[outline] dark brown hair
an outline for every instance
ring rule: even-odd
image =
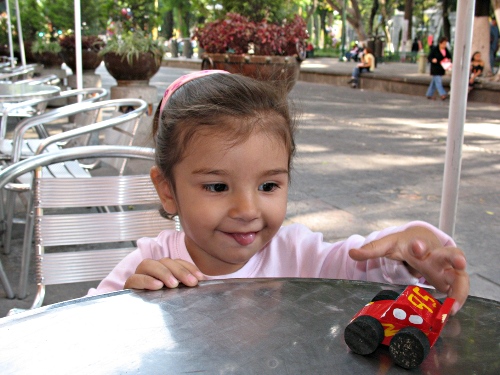
[[[295,120],[292,115],[286,93],[280,88],[263,81],[236,74],[213,74],[197,78],[184,84],[175,91],[164,106],[163,112],[159,113],[160,104],[154,116],[152,133],[156,149],[156,165],[175,192],[174,168],[184,157],[190,143],[196,135],[208,135],[217,134],[228,140],[228,147],[246,140],[257,129],[273,135],[283,143],[289,155],[288,165],[290,171],[295,150],[294,134],[295,130]]]
[[[445,36],[441,36],[438,40],[438,44],[440,44],[445,41],[448,41],[448,38]]]

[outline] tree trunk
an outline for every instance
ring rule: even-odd
[[[412,22],[413,0],[406,0],[405,3],[405,7],[404,20],[406,24],[406,33],[403,37],[405,51],[409,52],[411,50],[412,32]]]
[[[359,5],[358,0],[346,0],[345,2],[347,5],[350,1],[352,8],[346,8],[346,20],[355,30],[359,40],[365,42],[367,38],[365,30],[362,22],[360,9]],[[343,13],[343,8],[344,0],[327,0],[327,3],[335,10],[341,14]]]
[[[449,9],[450,5],[449,4],[449,0],[442,0],[442,9],[443,27],[443,31],[445,38],[446,36],[448,40],[451,40],[451,25],[449,19]]]
[[[392,45],[392,41],[390,31],[389,33],[389,28],[387,24],[388,17],[387,8],[387,4],[386,0],[379,0],[380,4],[381,7],[380,7],[382,18],[380,25],[382,28],[385,34],[386,40],[386,45]]]
[[[498,21],[500,21],[500,0],[491,0],[492,2],[493,7],[495,15],[495,17],[497,21],[497,28],[498,26]],[[500,81],[500,68],[497,73],[493,79],[495,81]]]
[[[373,36],[374,34],[373,29],[374,31],[374,20],[376,15],[378,11],[379,5],[378,0],[374,0],[372,6],[369,21],[369,26],[368,35]]]
[[[481,53],[481,57],[485,64],[484,67],[484,76],[490,76],[492,73],[489,59],[490,45],[490,27],[489,20],[487,16],[475,16],[474,18],[472,38],[471,55],[478,51]]]
[[[168,40],[173,37],[174,23],[174,19],[173,12],[174,11],[170,10],[165,13],[164,20],[164,26],[162,29],[162,33],[165,37]]]
[[[485,64],[484,76],[491,76],[492,73],[489,56],[490,48],[490,26],[488,17],[490,13],[490,0],[484,0],[480,1],[476,1],[475,5],[472,41],[471,55],[477,51],[481,53],[481,57]]]

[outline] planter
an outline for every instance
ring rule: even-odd
[[[62,58],[59,54],[51,52],[43,52],[41,53],[34,53],[33,55],[36,61],[41,64],[47,69],[60,68],[63,62]]]
[[[99,66],[103,59],[98,52],[90,50],[82,50],[82,70],[85,72],[94,72],[97,67]],[[68,67],[76,74],[76,55],[74,50],[63,50],[61,53],[62,58]]]
[[[29,64],[33,64],[38,63],[38,62],[35,57],[31,50],[32,44],[32,42],[30,41],[25,41],[24,44],[25,55],[26,63]]]
[[[236,73],[245,75],[259,80],[270,81],[283,86],[289,93],[294,86],[299,76],[301,60],[294,56],[272,56],[250,55],[216,54],[209,54],[205,53],[202,57],[202,62],[201,69],[204,70],[216,69],[225,70],[231,73]]]
[[[161,58],[157,58],[151,53],[141,53],[138,58],[134,57],[130,65],[125,57],[108,51],[104,56],[105,67],[111,76],[117,81],[119,86],[121,85],[121,81],[145,81],[147,84],[151,78],[157,73],[161,65]]]

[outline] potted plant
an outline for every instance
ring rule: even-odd
[[[105,42],[98,36],[82,36],[81,44],[82,48],[82,70],[85,72],[94,72],[97,67],[99,66],[102,61],[102,56],[98,53],[105,46]],[[61,47],[61,55],[64,61],[75,74],[76,70],[76,53],[75,51],[76,43],[74,34],[64,36],[60,39],[59,43]]]
[[[149,35],[140,30],[128,31],[118,35],[113,35],[99,53],[104,59],[106,69],[117,81],[120,86],[120,81],[132,80],[149,82],[150,78],[158,71],[161,65],[161,61],[165,53],[165,47],[161,38],[155,40]]]
[[[43,64],[44,68],[48,69],[55,68],[60,68],[63,61],[62,57],[60,55],[61,47],[57,41],[50,41],[43,39],[37,39],[32,43],[31,47],[31,51],[35,59],[38,63]]]
[[[296,16],[279,24],[266,21],[255,22],[244,16],[236,13],[227,13],[226,18],[207,23],[196,31],[194,37],[205,51],[202,57],[202,69],[221,69],[236,73],[245,74],[258,79],[276,81],[285,85],[289,92],[298,78],[301,61],[305,59],[305,48],[308,35],[305,21],[300,16]]]

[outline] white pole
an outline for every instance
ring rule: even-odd
[[[26,66],[26,61],[24,44],[23,37],[21,19],[18,0],[15,0],[16,14],[17,21],[18,35],[20,49],[21,61],[23,67]]]
[[[81,23],[81,13],[80,0],[74,0],[75,25],[75,47],[76,57],[75,55],[76,63],[76,77],[77,89],[83,89],[83,78],[82,55],[82,46]]]
[[[448,130],[445,163],[439,228],[451,236],[454,235],[461,167],[462,146],[464,135],[464,129],[467,101],[469,72],[470,66],[472,35],[472,29],[474,18],[474,10],[475,0],[458,0],[457,9],[453,61],[451,93],[449,111]]]
[[[7,21],[8,35],[9,45],[10,57],[11,67],[13,68],[15,65],[13,50],[12,28],[11,21],[11,16],[10,11],[9,0],[6,0]]]

